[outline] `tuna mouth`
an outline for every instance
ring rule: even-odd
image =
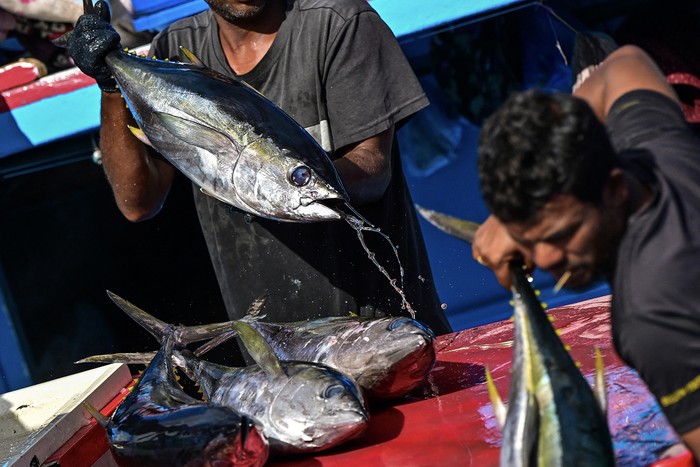
[[[347,203],[345,199],[339,197],[339,198],[312,199],[302,200],[302,205],[306,207],[314,207],[317,212],[326,214],[326,217],[338,220],[345,218],[346,214],[343,208]]]

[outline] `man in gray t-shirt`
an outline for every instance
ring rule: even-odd
[[[244,80],[282,108],[307,130],[331,156],[349,193],[352,205],[396,244],[405,273],[403,286],[409,303],[417,312],[417,319],[425,322],[439,335],[451,330],[437,297],[423,240],[401,167],[394,131],[409,117],[428,103],[394,36],[372,8],[364,0],[263,0],[256,2],[211,2],[211,10],[174,23],[155,38],[150,55],[182,61],[181,45],[194,52],[205,65],[224,74]],[[368,257],[353,229],[343,221],[311,224],[291,224],[250,217],[195,190],[196,206],[230,318],[241,318],[252,301],[266,292],[269,296],[265,311],[268,321],[291,321],[328,316],[345,316],[351,313],[368,316],[407,314],[400,296]],[[120,210],[134,222],[155,215],[164,201],[176,170],[128,134],[129,115],[117,95],[105,86],[102,98],[103,113],[101,142],[103,163]],[[392,278],[401,279],[397,260],[387,242],[377,234],[366,234],[367,245]]]

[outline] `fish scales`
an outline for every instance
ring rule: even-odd
[[[401,397],[422,383],[435,363],[434,335],[430,329],[418,321],[404,317],[391,317],[374,319],[355,317],[329,317],[304,322],[290,323],[270,323],[251,319],[250,324],[264,336],[280,359],[314,361],[336,368],[354,378],[363,389],[368,398],[392,398]]]
[[[273,377],[257,364],[242,368],[227,367],[196,358],[191,353],[182,352],[177,354],[182,363],[194,376],[211,402],[230,407],[261,422],[264,432],[270,443],[271,450],[276,453],[306,453],[324,450],[361,435],[366,429],[369,416],[366,410],[360,388],[351,379],[334,369],[310,362],[281,362],[287,377]]]
[[[501,465],[591,466],[614,465],[615,459],[607,420],[590,387],[556,333],[532,288],[521,264],[513,264],[510,269],[514,303],[515,336],[514,357],[511,377],[510,400],[503,432],[503,445],[501,453]]]
[[[254,215],[288,222],[313,222],[341,219],[341,213],[330,204],[347,202],[348,196],[333,163],[325,152],[307,132],[287,114],[245,83],[199,65],[149,59],[114,50],[106,58],[123,95],[142,132],[134,132],[143,142],[152,146],[207,194]]]
[[[166,342],[140,377],[131,392],[117,408],[111,418],[104,424],[110,448],[121,465],[156,466],[169,466],[186,465],[191,466],[218,465],[263,466],[268,458],[269,444],[262,434],[262,428],[254,421],[223,405],[195,399],[184,392],[175,379],[171,367],[171,339],[167,337]]]

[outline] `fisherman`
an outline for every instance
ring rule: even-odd
[[[601,275],[611,283],[613,293],[611,310],[614,344],[621,357],[640,374],[660,404],[668,419],[698,460],[700,456],[700,362],[697,355],[700,344],[700,148],[700,142],[685,121],[676,95],[650,57],[638,47],[626,45],[612,52],[571,95],[537,90],[523,91],[514,95],[484,123],[479,140],[478,168],[483,196],[492,213],[477,231],[472,253],[476,260],[492,269],[502,286],[509,288],[508,262],[520,257],[531,267],[538,267],[566,281],[568,287],[582,287]]]
[[[401,167],[395,132],[409,117],[429,103],[392,32],[365,0],[207,0],[211,9],[172,24],[155,37],[148,56],[186,62],[180,46],[191,50],[205,65],[221,73],[244,80],[291,115],[329,153],[349,193],[351,204],[395,243],[404,272],[402,281],[396,255],[382,236],[369,233],[365,235],[370,250],[403,290],[417,317],[439,335],[452,331],[436,292],[420,228]],[[196,208],[230,319],[242,318],[252,302],[267,292],[266,321],[289,322],[325,316],[377,316],[407,314],[400,295],[369,258],[355,231],[344,221],[303,224],[286,223],[252,217],[194,189]],[[133,222],[149,219],[160,211],[177,170],[131,134],[126,125],[135,125],[105,64],[104,56],[119,46],[119,39],[107,22],[94,15],[82,15],[68,47],[79,69],[96,79],[102,91],[101,149],[103,165],[120,211]]]

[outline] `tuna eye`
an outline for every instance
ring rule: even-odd
[[[336,396],[340,395],[344,393],[344,387],[341,385],[335,385],[328,387],[325,391],[324,395],[324,399],[330,399]]]
[[[311,179],[311,171],[308,167],[304,166],[300,166],[292,170],[290,177],[292,184],[299,187],[302,187],[307,185]]]

